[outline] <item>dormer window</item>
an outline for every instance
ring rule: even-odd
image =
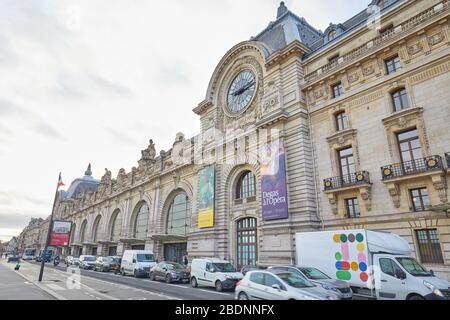
[[[328,41],[333,41],[331,40],[335,39],[336,35],[337,35],[337,31],[335,30],[333,30],[329,32],[328,35]]]

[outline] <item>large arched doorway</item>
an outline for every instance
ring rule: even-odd
[[[133,223],[133,238],[136,242],[130,246],[134,250],[145,250],[145,240],[147,236],[148,230],[149,208],[145,201],[140,203],[137,207],[137,211]]]
[[[99,228],[101,224],[101,219],[102,219],[101,215],[99,215],[95,218],[92,233],[92,237],[93,243],[97,243],[99,240],[100,235],[99,234]],[[95,256],[97,255],[98,247],[94,245],[91,249],[91,254]]]
[[[80,228],[80,242],[82,245],[85,241],[86,229],[87,224],[87,220],[84,220],[82,223],[81,227]]]
[[[237,221],[236,244],[237,244],[236,253],[237,253],[236,258],[237,267],[240,269],[244,266],[249,265],[253,266],[256,265],[257,257],[257,222],[256,218],[245,218]]]
[[[108,254],[109,256],[113,256],[117,255],[117,244],[119,241],[121,236],[122,224],[122,216],[121,211],[118,209],[113,212],[111,219],[109,232],[109,240],[112,244],[111,243],[108,247]]]
[[[179,191],[173,198],[168,209],[166,224],[167,243],[164,243],[164,257],[166,261],[174,261],[179,263],[183,263],[183,259],[187,254],[187,236],[190,230],[191,226],[192,213],[191,210],[191,202],[184,191]]]

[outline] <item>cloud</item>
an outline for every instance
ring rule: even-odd
[[[125,144],[129,143],[133,143],[136,141],[124,133],[119,130],[109,127],[105,128],[105,129],[107,133],[116,144],[117,142]]]
[[[98,75],[90,75],[89,77],[92,82],[100,89],[102,89],[110,93],[113,93],[121,95],[127,95],[131,94],[131,89],[124,85],[116,81],[112,81]]]

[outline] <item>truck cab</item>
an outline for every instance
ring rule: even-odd
[[[449,283],[434,276],[433,272],[428,271],[413,258],[408,256],[397,256],[390,254],[374,254],[373,260],[375,267],[374,272],[379,268],[378,276],[376,272],[374,274],[376,298],[382,300],[435,300],[450,299],[450,283]]]

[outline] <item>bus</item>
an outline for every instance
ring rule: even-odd
[[[36,252],[36,249],[32,248],[26,248],[23,253],[22,258],[24,260],[33,260],[35,256]]]
[[[37,255],[35,259],[37,262],[41,262],[45,255],[45,262],[50,262],[52,260],[53,256],[53,250],[51,249],[47,249],[47,254],[44,254],[44,250],[41,249],[38,256]]]

